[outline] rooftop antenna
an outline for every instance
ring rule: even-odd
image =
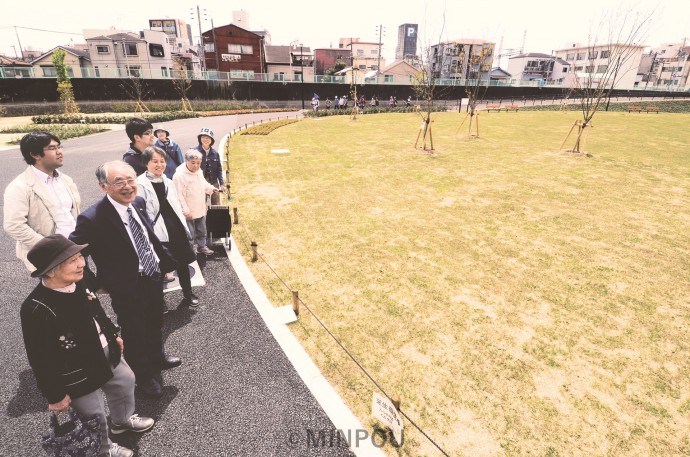
[[[526,38],[527,32],[527,30],[524,30],[523,37],[522,45],[520,50],[520,54],[523,54],[524,52]]]

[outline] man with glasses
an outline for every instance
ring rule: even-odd
[[[144,199],[137,196],[137,184],[135,171],[127,163],[118,160],[106,163],[98,167],[96,174],[100,187],[106,193],[105,197],[78,216],[75,231],[69,237],[75,244],[89,244],[83,253],[91,256],[97,268],[96,289],[104,289],[110,295],[112,308],[117,315],[124,342],[124,354],[135,375],[139,392],[149,397],[157,398],[162,395],[160,371],[180,366],[180,358],[165,355],[163,346],[162,329],[164,305],[162,276],[177,268],[175,261],[167,252],[155,234],[151,222],[146,213]]]
[[[122,157],[124,161],[133,167],[137,176],[143,174],[146,170],[146,166],[143,162],[142,157],[142,152],[148,147],[153,146],[155,139],[153,132],[153,126],[149,121],[137,117],[133,117],[126,122],[125,126],[125,130],[131,142],[129,148]]]
[[[36,268],[27,260],[27,253],[36,243],[48,235],[61,234],[66,237],[74,230],[77,216],[80,211],[81,200],[76,186],[72,179],[58,170],[63,164],[64,159],[63,148],[58,137],[46,131],[31,131],[20,140],[20,150],[24,159],[28,165],[27,169],[8,185],[4,193],[4,219],[3,224],[5,232],[16,241],[16,255],[25,265],[32,273]]]

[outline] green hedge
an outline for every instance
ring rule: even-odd
[[[77,114],[57,114],[55,115],[41,115],[32,117],[32,121],[36,124],[79,124],[83,123],[90,124],[124,124],[133,116],[107,115],[96,115],[96,116]],[[194,118],[198,116],[195,112],[177,112],[145,113],[143,117],[153,123],[162,122],[179,119]]]
[[[609,112],[627,112],[627,106],[639,106],[643,108],[647,106],[658,106],[661,113],[690,113],[690,100],[680,100],[676,101],[670,100],[647,100],[643,101],[611,102],[609,106]],[[520,110],[549,111],[558,111],[562,110],[560,103],[555,105],[518,106]],[[568,103],[567,111],[581,111],[581,106],[579,100],[573,100]],[[601,112],[605,111],[606,105],[606,101],[602,100],[599,110]]]
[[[60,103],[51,102],[47,103],[25,104],[0,107],[0,116],[11,117],[18,116],[58,114],[63,113],[63,107]],[[113,113],[129,113],[136,112],[136,101],[78,101],[80,111],[84,114]],[[258,101],[199,100],[191,100],[192,108],[197,111],[208,111],[265,108],[266,105]],[[182,109],[181,100],[152,100],[144,102],[151,112],[170,112]]]
[[[101,126],[83,125],[52,125],[48,127],[34,124],[21,126],[4,129],[2,133],[26,133],[35,130],[45,130],[51,132],[62,140],[65,140],[71,138],[80,137],[92,134],[110,130],[110,129]],[[8,141],[8,144],[19,144],[21,137],[18,137]],[[14,128],[14,132],[10,130]]]

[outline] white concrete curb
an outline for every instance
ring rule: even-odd
[[[342,399],[325,378],[301,345],[285,324],[280,323],[276,317],[276,310],[270,302],[250,271],[231,235],[231,250],[226,252],[229,261],[254,305],[270,331],[301,378],[334,425],[336,429],[342,431],[344,439],[353,438],[349,441],[351,449],[357,457],[385,457],[384,453],[374,445],[371,439],[356,440],[357,432],[366,429],[345,404]],[[220,146],[223,152],[229,134],[221,140]]]

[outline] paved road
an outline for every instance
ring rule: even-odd
[[[224,255],[220,253],[209,261],[200,260],[207,286],[196,290],[203,304],[197,310],[175,309],[182,297],[179,291],[166,294],[167,307],[174,309],[165,318],[164,334],[168,353],[183,357],[183,366],[164,373],[164,397],[159,400],[138,400],[137,411],[157,419],[157,425],[151,432],[139,437],[125,436],[115,441],[136,450],[138,456],[343,456],[352,454],[346,446],[316,447],[307,438],[324,430],[327,437],[334,432],[334,426],[302,382],[261,319]],[[1,457],[23,457],[43,455],[38,439],[48,424],[47,406],[37,389],[25,356],[19,318],[19,306],[36,284],[14,255],[14,243],[2,232],[0,236],[0,279],[2,283],[0,331],[0,450]],[[62,170],[76,180],[86,208],[103,196],[93,174],[98,164],[121,157],[128,144],[124,131],[116,131],[85,138],[65,141],[65,165]],[[258,114],[183,120],[165,123],[174,138],[183,148],[195,145],[197,132],[204,126],[213,129],[218,143],[227,132],[241,125],[277,115]],[[26,167],[18,149],[0,151],[0,190]],[[107,310],[111,312],[108,300],[104,300]]]

